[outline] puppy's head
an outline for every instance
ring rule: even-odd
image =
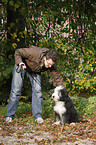
[[[53,92],[52,97],[54,100],[55,101],[64,101],[64,97],[65,99],[67,95],[68,94],[65,88],[61,86],[57,86],[54,90],[54,94]]]

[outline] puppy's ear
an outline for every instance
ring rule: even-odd
[[[64,88],[65,89],[61,90],[61,95],[67,97],[68,95],[68,93],[66,89]]]
[[[66,89],[64,87],[64,92],[67,97],[68,93]]]

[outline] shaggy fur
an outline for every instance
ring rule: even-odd
[[[62,123],[66,123],[79,122],[78,117],[78,115],[74,107],[74,105],[67,92],[65,88],[61,86],[57,86],[54,90],[54,94],[53,92],[52,97],[54,99],[55,103],[54,107],[55,115],[55,124],[59,124],[60,122]]]

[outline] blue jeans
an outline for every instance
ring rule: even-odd
[[[19,73],[16,72],[17,65],[15,64],[13,75],[13,77],[11,87],[11,91],[8,105],[6,117],[7,116],[14,118],[14,115],[17,109],[19,101],[21,94],[23,84],[24,78],[21,77],[21,72]],[[38,74],[32,72],[30,75],[28,72],[28,76],[30,80],[32,87],[32,110],[33,118],[35,119],[39,117],[42,117],[42,103],[43,99],[41,87],[41,74],[36,73]],[[23,72],[25,75],[26,71],[26,70],[24,70]]]

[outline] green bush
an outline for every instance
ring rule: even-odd
[[[90,98],[84,98],[75,96],[70,98],[72,99],[72,100],[79,115],[84,115],[85,113],[88,114],[96,111],[96,96],[91,97],[93,96],[88,97]]]
[[[32,114],[32,103],[29,103],[19,102],[18,108],[15,115],[17,118],[22,117],[20,116],[25,114],[26,117],[28,113],[29,114]]]
[[[96,88],[95,89],[96,83],[96,79],[95,75],[96,71],[95,66],[95,61],[94,48],[95,38],[91,36],[91,33],[88,38],[88,40],[86,37],[86,42],[83,44],[79,44],[76,42],[71,42],[71,40],[70,39],[69,43],[63,43],[64,39],[63,37],[54,37],[48,40],[43,40],[37,44],[39,45],[37,46],[44,47],[53,48],[57,50],[60,56],[60,58],[57,64],[58,68],[59,71],[64,79],[65,86],[69,92],[70,95],[74,95],[75,94],[80,95],[81,92],[88,91],[89,93],[89,95],[92,91],[94,95],[95,94]],[[90,40],[90,45],[89,43]],[[85,96],[86,98],[86,93]],[[88,45],[88,49],[87,47]],[[90,50],[89,48],[90,46]],[[83,50],[83,54],[82,52]],[[92,38],[94,39],[91,39]],[[50,80],[50,77],[49,78]]]
[[[43,116],[44,118],[48,118],[53,117],[53,111],[54,101],[51,99],[47,99],[49,100],[43,101]]]
[[[88,99],[85,109],[84,110],[86,114],[87,112],[87,114],[91,112],[93,112],[93,114],[96,110],[96,96],[92,97],[88,98]]]
[[[88,115],[88,114],[96,112],[96,96],[91,97],[91,96],[88,98],[84,98],[76,96],[71,96],[71,98],[74,104],[76,110],[78,114],[79,115],[83,116],[84,114]],[[52,100],[49,96],[44,93],[43,96],[44,94],[43,107],[43,117],[44,119],[52,117],[53,119],[54,115],[53,110],[54,104],[54,100]],[[23,114],[26,117],[29,113],[31,116],[32,112],[32,106],[31,102],[29,103],[19,102],[18,109],[17,107],[16,115],[14,115],[18,118],[22,116]],[[0,105],[0,116],[4,116],[4,117],[6,116],[7,106],[8,105],[4,106]],[[53,92],[53,91],[54,90],[50,91]]]

